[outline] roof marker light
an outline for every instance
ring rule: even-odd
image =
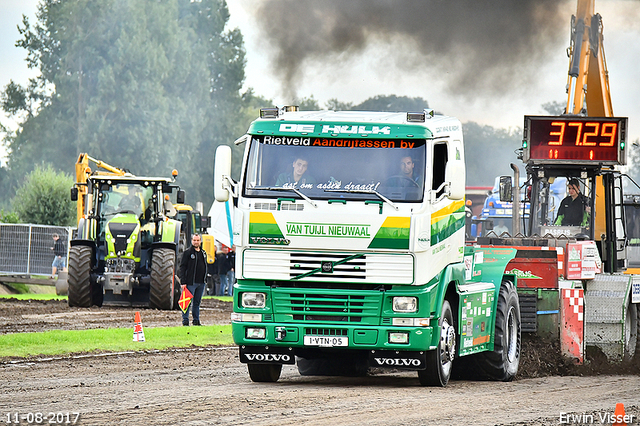
[[[263,108],[261,109],[260,110],[260,118],[266,119],[273,118],[277,118],[279,114],[278,113],[278,108]]]
[[[424,111],[422,112],[407,112],[407,122],[425,122],[425,119],[426,115]]]

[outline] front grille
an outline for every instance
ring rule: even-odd
[[[242,256],[243,270],[243,278],[248,279],[299,282],[322,282],[334,284],[344,283],[363,284],[412,284],[414,280],[414,259],[412,255],[408,254],[360,253],[340,253],[293,251],[282,249],[252,249],[243,250]]]
[[[366,291],[348,294],[329,294],[318,291],[300,291],[303,289],[287,288],[275,288],[273,292],[277,321],[352,323],[369,324],[377,324],[382,295],[379,291]]]
[[[111,258],[106,260],[105,272],[116,273],[132,273],[135,271],[136,265],[135,261],[133,259]]]
[[[346,255],[324,254],[291,253],[290,264],[290,278],[297,279],[302,276],[306,277],[323,278],[327,277],[327,271],[323,271],[323,265],[330,265],[331,280],[363,280],[367,278],[366,255],[344,256]],[[344,262],[351,257],[354,258]]]

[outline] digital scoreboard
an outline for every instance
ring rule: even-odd
[[[551,163],[576,164],[622,165],[626,164],[626,138],[627,118],[603,117],[553,116],[525,116],[523,146],[523,159],[525,163],[534,163],[538,164]]]

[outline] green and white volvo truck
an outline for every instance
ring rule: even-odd
[[[369,367],[417,370],[421,385],[447,385],[452,373],[474,371],[496,380],[511,380],[517,372],[520,356],[520,316],[515,277],[504,272],[507,264],[515,255],[515,249],[465,247],[465,165],[462,126],[458,119],[433,114],[429,109],[417,113],[301,111],[296,107],[265,108],[235,144],[245,144],[240,181],[231,179],[231,147],[219,146],[215,160],[215,199],[224,202],[233,196],[236,207],[232,227],[237,249],[232,327],[234,340],[253,381],[272,382],[279,380],[283,364],[296,364],[301,375],[365,375]]]

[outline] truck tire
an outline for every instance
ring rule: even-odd
[[[486,375],[489,379],[501,381],[511,381],[517,373],[520,359],[521,343],[521,329],[519,305],[517,292],[514,283],[504,280],[500,288],[496,311],[496,319],[493,351],[480,353],[477,358],[478,366]]]
[[[638,334],[640,326],[639,325],[639,318],[638,305],[632,303],[630,299],[627,306],[627,310],[625,318],[625,332],[624,353],[623,362],[629,362],[638,357]]]
[[[152,258],[152,263],[150,275],[150,288],[149,301],[150,307],[162,310],[170,310],[174,308],[175,288],[175,251],[165,248],[161,248],[153,251]]]
[[[253,382],[277,382],[280,376],[282,368],[282,364],[259,364],[251,363],[247,364],[249,375]]]
[[[90,277],[91,267],[92,248],[88,246],[74,246],[69,249],[69,263],[67,283],[68,283],[68,305],[71,307],[91,307],[93,303],[93,294]]]
[[[437,349],[427,352],[426,369],[417,371],[421,386],[446,386],[451,376],[453,361],[456,351],[456,344],[457,338],[452,309],[448,300],[445,300],[442,307],[442,312],[439,320],[440,332],[440,338]]]
[[[637,327],[636,336],[636,350],[633,358],[633,362],[637,365],[640,366],[640,304],[636,304],[636,323]]]

